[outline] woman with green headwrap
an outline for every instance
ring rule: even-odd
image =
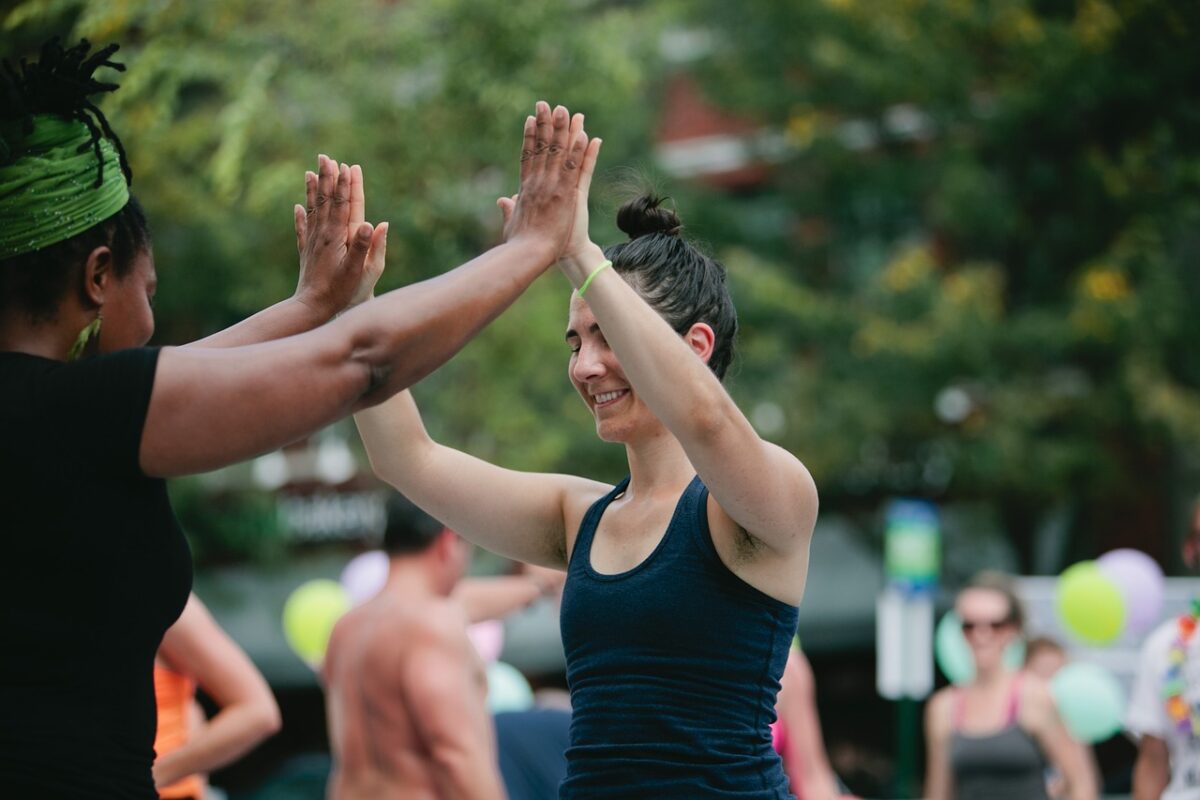
[[[191,584],[190,553],[170,509],[163,478],[213,469],[280,447],[350,413],[383,400],[437,368],[554,262],[564,246],[600,144],[569,124],[567,110],[539,103],[524,132],[520,195],[506,242],[445,275],[369,300],[321,326],[349,304],[368,296],[382,268],[386,228],[363,222],[361,172],[322,157],[317,174],[308,176],[308,207],[297,211],[302,267],[296,296],[194,346],[146,348],[154,326],[151,302],[157,282],[145,217],[128,190],[129,172],[120,143],[88,96],[117,88],[92,78],[116,47],[93,53],[85,41],[72,49],[48,44],[37,63],[6,67],[0,78],[0,501],[0,797],[155,798],[151,774],[154,731],[153,659],[163,633],[183,609]]]

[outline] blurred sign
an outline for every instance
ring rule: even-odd
[[[312,494],[281,494],[277,500],[277,513],[281,526],[288,540],[294,542],[363,541],[374,543],[381,541],[385,525],[385,495],[379,491],[347,492],[326,491]]]
[[[889,584],[904,591],[931,591],[936,585],[940,568],[940,534],[937,508],[927,501],[902,499],[891,501],[886,512],[884,558],[885,575]]]
[[[926,501],[901,499],[890,502],[886,510],[885,526],[884,567],[887,585],[878,598],[876,619],[877,689],[880,695],[891,700],[925,698],[933,689],[934,594],[940,567],[940,534],[937,508]]]
[[[877,658],[877,689],[880,695],[891,700],[905,698],[922,699],[932,691],[934,680],[933,665],[934,603],[933,594],[929,592],[913,594],[889,586],[883,590],[878,599],[876,620]]]

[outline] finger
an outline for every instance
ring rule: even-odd
[[[294,206],[294,221],[298,251],[303,253],[306,245],[307,231],[307,210],[298,204]]]
[[[573,143],[577,137],[578,133],[584,129],[584,115],[581,113],[577,113],[571,116],[567,139],[568,144]]]
[[[317,174],[311,171],[306,171],[304,176],[305,184],[305,192],[306,196],[305,207],[306,212],[310,214],[315,211],[316,197],[318,189],[318,179]]]
[[[375,228],[370,240],[370,246],[366,258],[365,268],[372,274],[379,276],[384,270],[386,259],[386,237],[389,226],[387,222],[382,222]]]
[[[594,138],[588,143],[583,155],[580,167],[579,188],[585,195],[589,192],[595,167],[602,144],[602,140],[598,138]]]
[[[349,224],[350,202],[350,168],[344,164],[337,164],[337,178],[331,213],[333,216],[332,220],[336,226],[342,227]]]
[[[372,242],[373,226],[369,223],[364,222],[357,227],[343,262],[344,267],[348,268],[352,274],[361,274],[369,250]]]
[[[360,165],[352,165],[350,169],[350,201],[349,224],[354,226],[365,221],[365,194],[362,171]]]
[[[570,147],[563,162],[563,168],[568,171],[580,169],[588,146],[588,138],[585,131],[581,130],[573,135]]]
[[[552,167],[558,167],[564,159],[569,142],[568,138],[570,123],[570,116],[568,110],[562,106],[557,106],[554,110],[552,119],[553,131],[549,151],[550,160],[547,166]]]
[[[535,108],[535,137],[534,158],[544,154],[550,145],[553,132],[553,125],[551,117],[551,111],[549,105],[543,101],[538,101]]]
[[[530,165],[530,161],[534,155],[536,143],[536,118],[533,116],[528,116],[525,121],[523,132],[523,138],[520,165],[520,181],[524,181],[529,171]]]
[[[334,194],[337,180],[336,164],[325,155],[319,155],[317,191],[314,208],[319,211],[327,207]]]
[[[515,199],[507,197],[502,197],[497,200],[497,204],[502,212],[503,227],[507,227],[512,217],[513,212],[515,208]]]

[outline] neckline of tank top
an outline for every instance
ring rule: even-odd
[[[618,484],[619,489],[603,499],[603,504],[598,512],[589,537],[587,551],[584,555],[583,562],[586,572],[595,579],[607,581],[617,580],[629,577],[646,568],[658,555],[663,549],[671,534],[679,521],[686,500],[695,489],[700,480],[697,474],[689,482],[677,500],[670,519],[653,550],[638,563],[626,570],[615,573],[602,573],[594,567],[592,561],[592,551],[601,520],[609,505],[627,489],[629,481],[628,477]]]
[[[1006,714],[1003,724],[999,727],[986,732],[964,730],[962,724],[965,713],[965,706],[966,700],[965,691],[966,687],[955,687],[954,691],[955,695],[952,710],[952,733],[971,739],[986,739],[1003,734],[1014,728],[1022,730],[1019,717],[1020,709],[1020,693],[1024,675],[1022,670],[1017,670],[1011,679],[1008,690]]]

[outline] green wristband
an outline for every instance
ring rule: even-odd
[[[598,274],[605,269],[612,266],[612,262],[609,260],[605,260],[590,273],[578,290],[578,294],[581,298],[587,289]]]

